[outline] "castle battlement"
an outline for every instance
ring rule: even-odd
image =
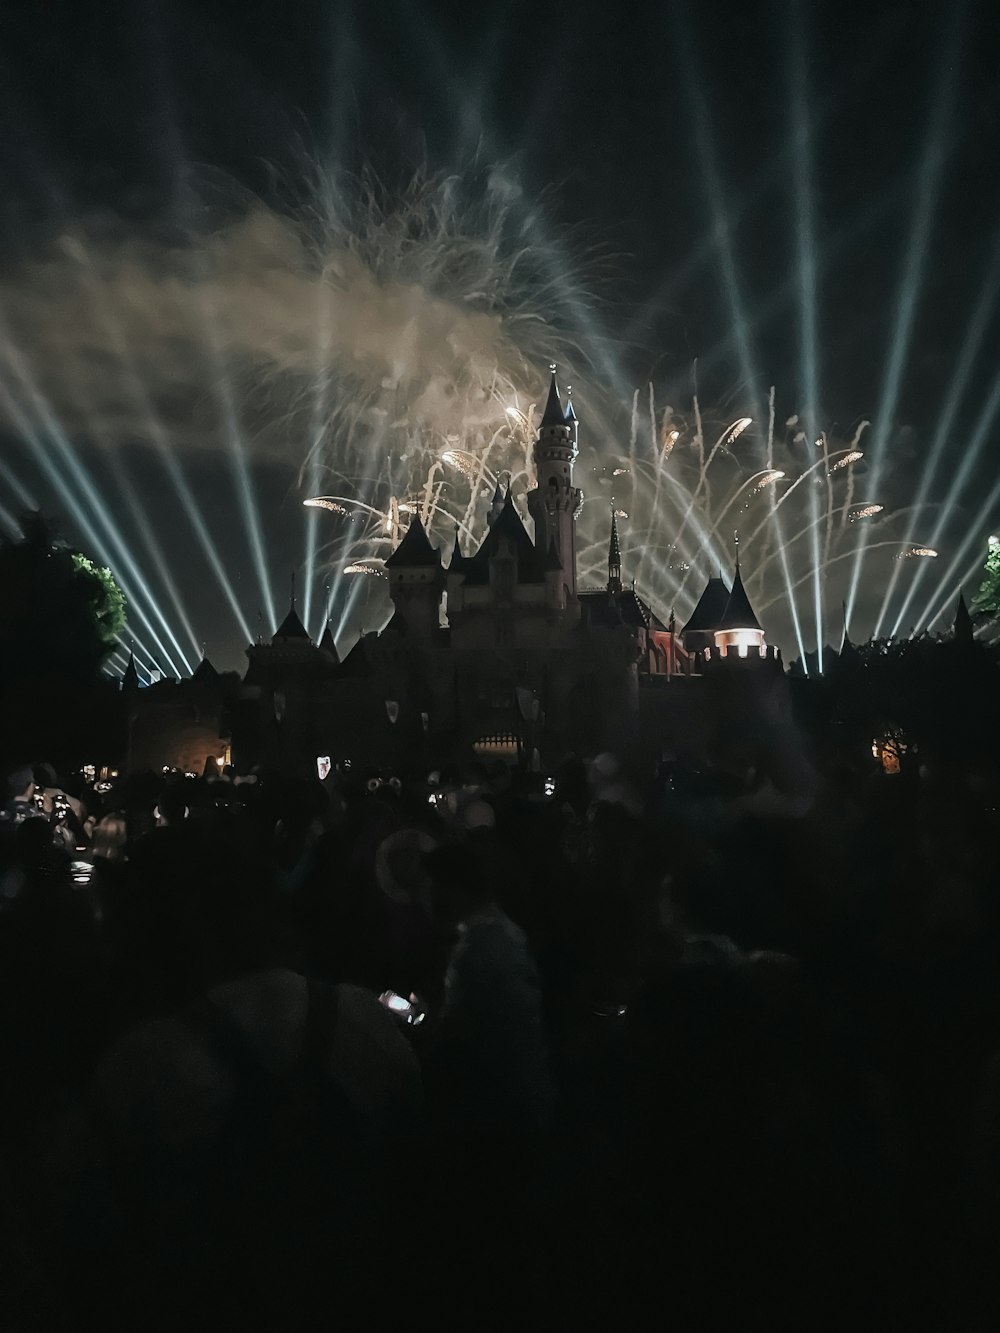
[[[766,664],[784,670],[780,649],[773,645],[763,645],[729,644],[724,653],[718,646],[706,647],[701,654],[702,659],[707,666],[724,662],[729,666],[748,668],[752,669]]]

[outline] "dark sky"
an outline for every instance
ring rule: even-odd
[[[305,164],[314,155],[350,172],[372,166],[390,186],[418,165],[465,174],[472,191],[479,172],[501,162],[559,251],[596,291],[600,325],[628,381],[684,384],[698,356],[707,394],[724,399],[743,377],[733,322],[742,308],[757,395],[773,382],[790,408],[804,395],[797,264],[802,192],[792,145],[802,120],[794,89],[805,90],[817,273],[818,416],[847,430],[858,417],[877,413],[889,370],[906,261],[915,254],[913,322],[893,407],[893,427],[910,427],[904,471],[914,474],[934,432],[1000,228],[1000,12],[996,5],[792,3],[528,4],[358,3],[177,1],[8,0],[0,14],[1,271],[14,276],[68,226],[161,233],[177,215],[187,162],[199,178],[233,181],[282,211],[306,199]],[[974,427],[1000,363],[1000,316],[988,309],[970,380],[956,417],[954,451]],[[224,484],[203,458],[193,466],[196,486]],[[995,450],[975,472],[974,491],[995,480]],[[913,228],[923,209],[927,244],[914,247]],[[936,177],[927,152],[934,133],[940,154]],[[136,484],[153,484],[139,459]]]

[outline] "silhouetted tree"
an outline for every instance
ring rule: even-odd
[[[56,540],[51,527],[40,514],[27,514],[21,519],[22,537],[0,541],[0,761],[49,761],[67,764],[112,758],[120,743],[117,733],[117,685],[102,677],[101,666],[125,625],[125,601],[110,572]]]
[[[57,542],[43,515],[34,513],[23,516],[21,540],[4,539],[0,545],[0,685],[7,686],[32,675],[58,676],[75,681],[95,680],[107,655],[125,626],[125,602],[109,570],[99,567],[90,558]]]

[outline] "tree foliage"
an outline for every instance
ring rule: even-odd
[[[1000,538],[991,535],[988,540],[988,552],[984,572],[984,578],[973,600],[972,608],[975,612],[995,618],[1000,616]]]
[[[125,627],[126,617],[126,604],[124,596],[115,581],[110,567],[96,565],[90,558],[78,552],[72,552],[72,559],[78,582],[82,585],[90,602],[92,615],[102,640],[110,649],[119,639]]]
[[[27,514],[21,519],[22,537],[0,542],[0,686],[40,678],[81,682],[97,679],[106,657],[125,625],[125,600],[110,571],[55,540],[50,526],[40,514]]]

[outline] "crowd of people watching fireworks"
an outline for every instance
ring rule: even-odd
[[[995,877],[997,783],[982,771],[838,767],[811,779],[808,800],[781,800],[744,757],[706,772],[668,763],[642,787],[608,755],[542,776],[487,766],[411,779],[335,769],[324,782],[222,772],[132,776],[98,784],[41,766],[9,769],[0,814],[0,1035],[4,1075],[0,1271],[11,1328],[315,1328],[318,1318],[432,1318],[472,1326],[544,1325],[556,1317],[629,1327],[653,1318],[687,1327],[765,1311],[776,1326],[794,1306],[799,1326],[981,1327],[998,1313],[990,1263],[1000,1190],[1000,934]]]

